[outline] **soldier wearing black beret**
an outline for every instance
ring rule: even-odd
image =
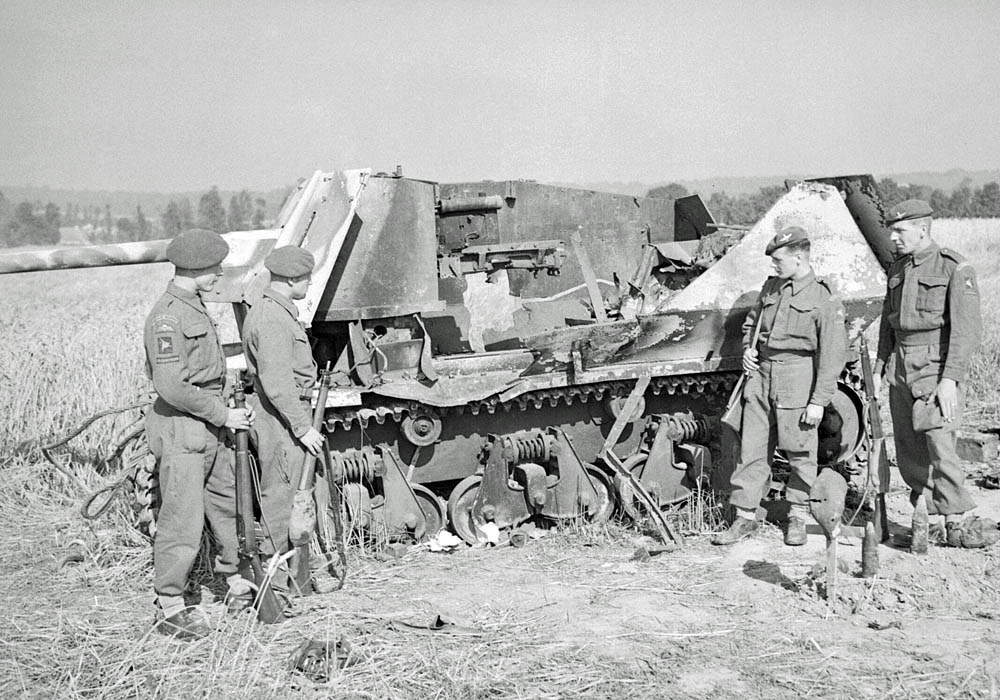
[[[964,383],[972,356],[981,339],[980,295],[973,266],[958,253],[938,246],[931,237],[932,209],[927,202],[913,199],[890,208],[885,219],[899,255],[888,271],[887,292],[884,302],[875,370],[877,377],[888,376],[890,401],[898,466],[902,477],[911,490],[911,503],[933,516],[945,516],[945,530],[936,523],[937,539],[953,546],[982,546],[982,541],[963,528],[963,515],[976,506],[963,483],[965,477],[956,452],[956,432],[961,423],[964,406]],[[928,537],[926,518],[914,518],[913,550],[924,554]]]
[[[316,456],[322,445],[324,437],[312,426],[311,401],[317,375],[317,369],[305,329],[298,319],[298,310],[294,302],[306,296],[315,262],[311,252],[296,246],[283,246],[275,249],[265,257],[264,265],[270,274],[270,282],[261,299],[250,309],[243,326],[243,346],[249,369],[253,377],[255,391],[250,399],[259,409],[252,434],[261,464],[260,502],[267,533],[265,552],[270,555],[287,553],[293,546],[289,539],[289,521],[306,451]],[[271,582],[276,593],[288,595],[289,577],[285,568]]]
[[[162,616],[156,628],[159,632],[185,640],[206,636],[210,630],[197,609],[186,607],[183,595],[199,548],[206,519],[219,549],[214,571],[227,578],[231,600],[247,599],[251,589],[237,571],[238,558],[235,513],[235,483],[233,455],[223,442],[226,429],[248,429],[253,417],[252,410],[228,408],[223,397],[226,363],[213,321],[208,314],[200,295],[211,290],[221,276],[221,263],[230,250],[225,240],[213,231],[194,229],[183,232],[167,246],[166,256],[175,267],[174,277],[147,317],[144,332],[147,369],[158,396],[146,418],[146,434],[151,451],[157,459],[161,500],[153,546],[154,588]]]
[[[805,544],[810,489],[817,475],[818,426],[836,391],[836,381],[845,364],[846,336],[843,305],[825,280],[816,277],[810,263],[810,244],[807,232],[802,227],[792,226],[780,229],[766,247],[776,274],[766,281],[758,299],[743,323],[744,367],[747,377],[742,398],[741,461],[731,478],[730,502],[738,514],[732,525],[713,539],[713,544],[730,545],[757,530],[756,512],[771,480],[771,462],[776,448],[783,449],[791,469],[785,497],[791,509],[784,539],[786,545],[795,546]],[[755,337],[754,329],[759,322],[759,334]]]

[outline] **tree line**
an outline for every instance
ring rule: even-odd
[[[884,205],[888,207],[908,199],[922,199],[929,202],[937,218],[1000,218],[1000,184],[992,181],[974,189],[970,180],[966,180],[950,192],[917,184],[901,184],[890,178],[883,178],[876,183]],[[706,206],[718,221],[736,225],[751,225],[760,219],[786,191],[785,186],[767,186],[755,193],[732,195],[722,192],[713,192],[706,201]],[[690,194],[682,184],[671,183],[664,186],[652,188],[647,192],[646,197],[674,199]]]
[[[62,210],[56,203],[20,202],[15,206],[0,193],[0,247],[13,247],[29,245],[55,245],[61,242],[60,227],[79,227],[88,243],[97,244],[141,241],[162,238],[173,238],[185,229],[196,227],[223,233],[236,230],[252,230],[265,228],[269,224],[266,198],[254,197],[246,189],[230,197],[228,208],[224,206],[218,187],[214,187],[200,196],[196,211],[187,197],[172,198],[158,218],[148,218],[140,205],[136,207],[134,216],[113,216],[110,204],[99,206],[84,206],[68,202]]]

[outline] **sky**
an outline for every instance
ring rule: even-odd
[[[716,177],[997,168],[1000,164],[1000,3],[992,1],[835,2],[598,2],[594,1],[250,2],[161,0],[157,2],[5,0],[0,35],[0,184],[83,189],[182,191],[217,185],[223,189],[280,187],[315,171],[370,167],[438,181],[521,178],[563,182],[658,182]]]

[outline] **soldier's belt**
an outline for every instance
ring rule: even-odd
[[[766,352],[762,351],[760,354],[760,361],[765,362],[784,363],[788,363],[808,361],[812,361],[814,355],[810,352],[778,351]]]
[[[895,331],[896,339],[899,345],[908,346],[915,346],[939,344],[944,344],[948,343],[949,331],[948,327],[942,327],[942,328],[925,331],[915,331],[909,332],[899,331]]]
[[[216,395],[221,396],[224,388],[223,384],[217,383],[211,383],[204,385],[195,385],[199,390],[205,392]]]

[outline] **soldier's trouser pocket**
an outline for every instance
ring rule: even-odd
[[[780,409],[775,410],[777,429],[777,448],[793,452],[815,452],[818,444],[818,435],[816,426],[807,426],[801,419],[805,408],[785,409]]]

